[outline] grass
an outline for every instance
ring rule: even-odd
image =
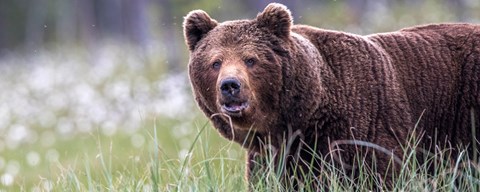
[[[197,130],[199,134],[194,134],[193,141],[186,152],[178,154],[182,149],[170,150],[175,142],[163,139],[165,128],[157,123],[151,128],[142,131],[146,138],[146,144],[141,148],[132,147],[129,143],[130,137],[120,134],[109,137],[104,136],[100,133],[86,136],[84,139],[58,143],[58,145],[70,146],[67,150],[57,149],[59,157],[57,161],[51,162],[44,162],[30,170],[23,162],[19,161],[20,173],[15,176],[15,183],[5,186],[1,186],[2,190],[11,191],[184,191],[197,190],[204,191],[226,189],[226,188],[241,190],[245,189],[243,181],[244,163],[241,153],[239,147],[223,140],[215,132],[211,132],[212,128],[203,120],[203,126]],[[67,153],[78,150],[72,147],[76,146],[83,149],[83,153],[73,154]]]
[[[147,132],[148,140],[147,151],[132,151],[130,156],[126,158],[121,145],[117,147],[118,141],[103,142],[101,137],[96,138],[98,153],[94,156],[87,154],[80,155],[71,163],[57,162],[49,174],[41,176],[33,186],[19,185],[17,189],[48,191],[245,191],[249,187],[255,191],[289,191],[293,190],[283,186],[279,174],[279,170],[270,167],[264,172],[259,173],[260,182],[249,185],[244,181],[244,157],[231,157],[230,151],[241,151],[236,144],[219,140],[218,136],[206,121],[202,121],[201,126],[197,126],[197,131],[184,157],[173,157],[163,150],[160,129],[155,126]],[[393,191],[480,191],[480,180],[476,176],[480,171],[478,165],[468,159],[465,150],[461,152],[458,158],[451,158],[448,150],[438,151],[421,165],[415,155],[415,151],[409,149],[405,150],[405,157],[402,161],[402,168],[393,186]],[[317,177],[312,177],[306,173],[307,182],[298,191],[316,191],[318,185],[323,186],[330,191],[347,191],[358,190],[365,191],[374,190],[379,186],[383,186],[382,180],[377,177],[372,177],[371,167],[361,159],[358,159],[358,174],[355,179],[337,167],[326,161],[322,162],[322,173]],[[435,164],[436,168],[432,173],[429,169],[430,164]],[[266,164],[272,165],[273,161]]]
[[[21,183],[5,189],[15,191],[21,190],[32,191],[244,191],[249,188],[255,191],[292,191],[281,183],[280,170],[274,168],[274,158],[267,158],[266,163],[270,166],[263,172],[259,172],[259,183],[247,184],[244,177],[245,165],[243,155],[231,155],[231,151],[243,153],[237,144],[222,140],[205,119],[199,119],[200,125],[192,126],[197,131],[189,137],[192,141],[185,152],[178,157],[165,149],[165,144],[170,143],[162,139],[165,127],[158,123],[154,123],[151,128],[145,129],[146,145],[142,148],[133,149],[121,144],[126,142],[122,136],[106,137],[99,134],[86,137],[82,143],[84,148],[96,148],[96,153],[92,154],[88,153],[79,154],[73,159],[57,161],[51,164],[48,173],[38,174],[37,180]],[[480,181],[478,177],[480,167],[469,159],[465,151],[460,152],[458,158],[450,157],[451,151],[447,150],[438,150],[432,155],[426,156],[426,163],[420,163],[416,157],[417,151],[413,150],[417,147],[414,141],[411,146],[405,147],[405,154],[401,164],[401,169],[392,188],[393,191],[476,191],[480,190]],[[317,186],[323,186],[322,190],[337,191],[367,191],[374,190],[379,186],[384,186],[382,178],[372,176],[373,163],[369,164],[360,158],[356,162],[358,167],[357,177],[353,177],[328,161],[322,160],[321,174],[315,178],[307,173],[297,173],[304,175],[307,181],[297,191],[317,191]],[[430,165],[434,165],[435,171],[430,171]],[[67,145],[72,143],[63,143]]]

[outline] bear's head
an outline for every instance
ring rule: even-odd
[[[267,6],[254,20],[239,20],[220,23],[210,18],[206,12],[199,10],[192,11],[185,17],[184,26],[184,34],[188,48],[190,52],[189,73],[191,82],[197,103],[208,117],[219,113],[225,122],[230,122],[236,130],[248,130],[252,128],[260,132],[274,122],[278,120],[279,116],[276,112],[280,106],[280,93],[289,90],[283,90],[283,64],[288,53],[287,48],[290,43],[292,19],[290,12],[284,5],[274,3]]]

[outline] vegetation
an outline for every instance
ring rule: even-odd
[[[248,188],[260,191],[289,191],[279,184],[279,177],[273,168],[259,175],[265,182],[249,185],[244,181],[245,165],[244,149],[220,137],[193,103],[186,71],[187,56],[182,37],[181,26],[183,16],[192,9],[203,9],[219,21],[243,18],[252,18],[266,6],[267,1],[171,1],[132,1],[120,0],[115,2],[90,0],[75,1],[31,1],[0,1],[0,191],[244,191]],[[292,11],[296,22],[320,27],[364,34],[394,30],[411,25],[435,22],[480,22],[480,3],[472,0],[458,0],[392,1],[347,0],[343,1],[283,1]],[[480,168],[477,162],[470,162],[463,152],[459,158],[451,158],[448,151],[441,151],[427,159],[437,167],[430,173],[427,166],[418,164],[411,147],[405,149],[406,158],[394,189],[400,191],[420,190],[459,191],[479,191]],[[370,175],[369,169],[359,169],[359,178],[355,180],[328,162],[324,162],[324,171],[304,188],[321,184],[333,191],[369,190],[381,185],[382,181]]]
[[[41,191],[205,191],[245,191],[248,187],[254,191],[292,191],[291,187],[286,189],[282,183],[277,170],[271,167],[265,172],[260,173],[261,182],[247,184],[244,179],[244,162],[240,155],[235,153],[240,151],[235,144],[219,140],[207,124],[198,126],[187,151],[180,153],[178,157],[173,157],[164,150],[160,130],[156,124],[147,134],[146,150],[134,151],[125,151],[127,141],[120,139],[108,139],[102,136],[92,139],[86,139],[87,143],[94,142],[86,147],[96,147],[97,154],[93,156],[86,153],[66,163],[52,163],[49,172],[37,178],[33,183],[21,183],[6,189]],[[405,158],[402,163],[402,168],[392,188],[388,188],[381,178],[372,176],[373,165],[365,164],[364,160],[358,159],[358,173],[356,177],[347,174],[337,167],[328,162],[323,162],[321,176],[315,177],[306,174],[307,182],[295,190],[301,191],[317,191],[319,186],[326,187],[319,190],[338,191],[370,191],[378,189],[398,191],[478,191],[480,187],[480,169],[476,163],[470,161],[462,150],[459,158],[453,158],[449,156],[451,150],[439,151],[428,158],[426,163],[420,164],[414,155],[417,152],[410,147],[405,149]],[[430,171],[431,165],[436,167],[435,171]]]
[[[281,184],[278,171],[272,167],[258,175],[262,182],[248,184],[245,180],[245,153],[239,146],[220,137],[194,105],[190,95],[186,73],[175,76],[158,76],[164,69],[151,66],[138,67],[130,62],[142,59],[137,54],[121,45],[100,47],[93,64],[87,64],[81,48],[76,52],[58,50],[51,52],[46,50],[35,55],[24,57],[13,56],[3,59],[5,65],[1,65],[0,90],[8,90],[1,93],[0,116],[0,152],[0,189],[6,191],[194,191],[244,191],[249,188],[255,191],[291,191]],[[477,162],[471,162],[464,151],[460,152],[460,158],[451,158],[449,149],[427,156],[427,164],[419,164],[415,156],[415,140],[412,145],[405,147],[405,158],[401,160],[402,168],[392,188],[397,191],[478,191],[480,187],[480,168]],[[358,177],[352,177],[327,161],[323,162],[321,176],[311,178],[299,188],[308,192],[322,185],[332,191],[373,190],[377,187],[385,187],[382,178],[372,176],[373,164],[366,164],[362,159],[358,159]],[[65,67],[64,63],[70,63],[73,67]],[[435,170],[430,169],[433,163]],[[31,62],[39,63],[32,66]]]

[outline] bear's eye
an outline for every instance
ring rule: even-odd
[[[248,58],[250,59],[245,60],[245,64],[249,67],[252,67],[254,65],[255,61],[253,58]]]
[[[217,69],[219,69],[221,66],[221,62],[219,61],[215,61],[214,63],[213,61],[212,68]]]

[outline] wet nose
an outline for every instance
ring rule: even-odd
[[[237,79],[233,78],[229,78],[222,80],[220,84],[220,90],[223,96],[236,96],[240,91],[241,84]]]

